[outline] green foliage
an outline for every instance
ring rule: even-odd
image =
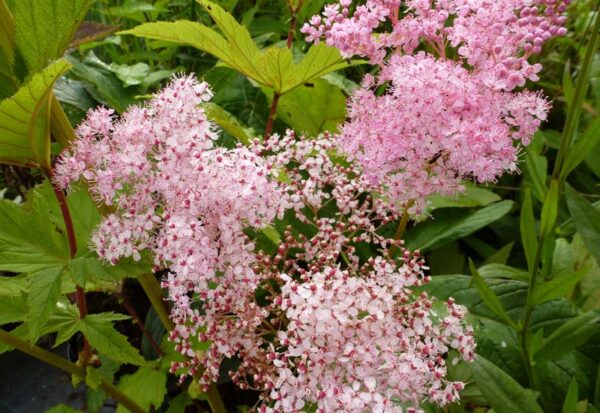
[[[22,165],[36,164],[47,169],[50,167],[50,104],[52,87],[58,77],[64,74],[70,67],[68,63],[61,59],[52,63],[42,71],[36,74],[11,97],[0,102],[0,149],[0,162]]]
[[[521,386],[509,375],[492,363],[479,355],[470,366],[472,372],[478,387],[495,412],[500,413],[528,412],[533,413],[543,413],[542,409],[537,403],[532,393],[528,391]]]
[[[87,12],[93,1],[89,0],[20,0],[13,3],[13,11],[15,26],[15,43],[26,63],[30,73],[40,72],[49,62],[62,56],[71,41],[74,33]]]
[[[166,386],[167,372],[163,369],[156,369],[152,367],[141,367],[133,374],[124,376],[119,382],[118,387],[146,411],[150,411],[150,406],[156,408],[160,407],[166,394]],[[117,413],[127,413],[128,411],[124,406],[120,405],[117,408]]]

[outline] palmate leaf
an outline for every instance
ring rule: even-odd
[[[362,61],[348,62],[341,57],[338,50],[321,43],[311,47],[301,62],[296,63],[290,50],[285,47],[272,47],[263,52],[257,48],[246,27],[237,22],[233,16],[218,5],[206,0],[199,0],[216,24],[220,32],[196,22],[186,21],[146,23],[129,30],[123,31],[118,34],[128,34],[151,39],[166,41],[197,48],[216,57],[232,68],[265,87],[272,88],[276,93],[284,94],[307,82],[311,81],[336,70],[362,63]]]
[[[69,253],[66,241],[57,231],[55,226],[48,218],[48,202],[38,193],[33,191],[33,198],[30,204],[18,205],[8,201],[0,201],[0,271],[7,271],[23,273],[30,273],[43,270],[50,267],[66,265],[69,259]]]
[[[26,63],[30,73],[36,73],[46,67],[49,62],[62,56],[69,44],[77,28],[85,16],[94,0],[19,0],[13,3],[13,12],[15,24],[15,42]]]
[[[154,406],[154,408],[158,408],[162,403],[167,390],[166,386],[167,372],[165,369],[156,369],[149,367],[141,367],[133,374],[124,376],[118,384],[118,388],[126,394],[146,411],[150,411],[150,405]],[[120,404],[117,408],[117,413],[127,413],[130,411]]]
[[[46,268],[30,275],[29,293],[27,297],[27,322],[30,342],[35,342],[56,306],[60,293],[61,281],[63,270],[63,266],[56,266]]]
[[[4,62],[4,67],[0,66],[0,71],[10,71],[10,68],[14,60],[14,44],[15,30],[13,16],[5,1],[6,0],[0,0],[0,53],[4,57],[0,56],[0,61]]]
[[[69,69],[70,65],[64,60],[60,59],[52,63],[41,72],[37,73],[11,97],[4,100],[0,103],[0,162],[22,165],[38,165],[46,169],[50,169],[50,106],[52,87],[55,81]]]

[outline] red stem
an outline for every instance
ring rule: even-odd
[[[281,95],[279,93],[275,92],[273,96],[273,100],[271,106],[265,130],[263,137],[263,141],[266,142],[269,138],[270,134],[271,134],[274,122],[276,112],[279,99]]]
[[[134,307],[130,304],[125,294],[121,293],[120,296],[123,301],[123,305],[128,312],[131,316],[136,322],[141,331],[148,340],[151,345],[159,356],[162,357],[164,354],[160,347],[149,332],[145,327],[145,326]]]
[[[58,202],[65,225],[71,258],[74,258],[77,252],[77,246],[75,233],[72,219],[64,192],[57,185],[54,181],[52,170],[47,173]],[[82,319],[88,314],[85,293],[81,286],[76,286],[76,300],[79,311],[80,318]],[[84,350],[83,361],[85,365],[89,359],[90,353],[90,347],[88,341],[84,338]]]

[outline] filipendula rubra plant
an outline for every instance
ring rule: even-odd
[[[458,400],[463,383],[447,380],[447,361],[472,360],[475,347],[471,328],[464,324],[465,309],[451,301],[440,303],[415,289],[429,280],[421,254],[403,249],[400,239],[408,218],[422,213],[429,193],[451,194],[461,190],[460,180],[470,176],[480,182],[491,181],[505,170],[514,171],[519,141],[526,145],[549,108],[543,96],[515,89],[536,78],[541,66],[527,63],[549,37],[562,34],[564,2],[411,1],[401,8],[398,1],[370,1],[350,13],[350,1],[330,6],[302,29],[314,42],[323,37],[347,56],[364,55],[382,68],[377,76],[368,76],[349,101],[350,117],[336,137],[328,134],[312,139],[290,132],[247,147],[228,149],[217,146],[218,132],[199,105],[212,97],[208,86],[190,76],[176,79],[143,108],[133,107],[118,121],[105,108],[91,112],[78,130],[78,139],[56,166],[56,182],[64,188],[83,177],[99,202],[112,206],[114,211],[105,217],[92,240],[100,256],[113,263],[124,257],[140,258],[142,251],[150,251],[157,271],[167,271],[163,283],[173,304],[171,316],[176,325],[170,337],[186,361],[173,363],[172,373],[196,376],[205,389],[219,378],[227,358],[239,361],[226,372],[239,387],[261,391],[260,412],[296,412],[312,406],[321,412],[417,412],[424,400],[441,406]],[[259,230],[273,223],[283,235],[274,255],[258,251],[247,229]],[[381,235],[382,225],[400,220],[396,238]],[[374,32],[388,18],[393,30],[387,34]],[[208,343],[208,351],[197,350],[202,342]],[[384,95],[374,90],[388,85]]]

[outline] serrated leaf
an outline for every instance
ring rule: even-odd
[[[469,265],[472,276],[472,280],[476,287],[479,294],[483,301],[488,307],[491,310],[502,320],[508,325],[516,329],[518,329],[516,325],[506,312],[500,301],[492,289],[488,286],[483,278],[478,273],[472,260],[469,259]]]
[[[530,273],[534,270],[533,268],[538,246],[537,234],[535,228],[535,221],[533,211],[531,196],[530,192],[526,190],[523,204],[521,208],[520,221],[520,227],[521,239],[527,262]]]
[[[52,89],[54,82],[69,69],[70,65],[64,60],[57,60],[40,72],[36,74],[11,97],[4,100],[0,103],[0,162],[22,165],[39,165],[47,169],[50,169],[50,105]]]
[[[0,297],[0,325],[11,323],[24,321],[26,317],[26,305],[24,297],[20,296],[16,296],[6,297]]]
[[[550,336],[545,339],[543,345],[534,356],[535,363],[543,364],[549,360],[553,360],[569,351],[578,347],[583,344],[594,334],[600,332],[600,313],[593,311],[589,311],[569,320],[556,329]]]
[[[514,413],[518,412],[537,413],[543,413],[543,411],[534,398],[529,392],[520,385],[509,375],[501,369],[483,357],[478,355],[473,362],[469,364],[477,386],[496,413]]]
[[[157,40],[161,40],[194,47],[215,56],[227,65],[263,86],[271,88],[279,94],[284,94],[305,83],[316,79],[328,73],[363,62],[348,62],[342,58],[338,50],[321,43],[311,47],[300,63],[295,63],[291,51],[285,47],[272,47],[261,53],[246,27],[237,22],[234,17],[217,4],[206,0],[199,0],[219,28],[220,33],[199,23],[186,21],[146,23],[129,30],[119,32],[119,34],[128,34]]]
[[[208,118],[216,123],[224,130],[231,135],[239,140],[243,145],[249,145],[253,139],[254,131],[250,128],[243,126],[237,118],[217,104],[210,102],[202,103],[202,106],[205,110]]]
[[[77,28],[85,16],[94,0],[20,0],[15,2],[13,9],[16,30],[15,39],[16,44],[26,63],[31,74],[37,72],[45,67],[49,62],[62,56],[69,44]]]
[[[23,274],[16,276],[0,276],[0,297],[20,296],[22,292],[26,291],[27,287],[27,275]]]
[[[466,236],[498,220],[508,213],[514,205],[513,201],[505,200],[487,206],[467,214],[461,213],[460,215],[447,220],[439,220],[433,219],[425,222],[417,226],[408,233],[405,239],[407,248],[411,250],[429,250],[449,242]]]
[[[0,270],[16,272],[35,272],[50,267],[66,264],[69,258],[68,248],[65,239],[58,234],[56,228],[48,218],[47,208],[47,202],[40,193],[33,191],[31,205],[18,205],[8,201],[0,201]]]
[[[567,204],[573,220],[578,231],[585,242],[588,249],[594,256],[598,264],[600,264],[600,212],[585,199],[570,187],[567,186],[566,193]]]
[[[162,369],[157,369],[149,367],[141,367],[133,374],[124,376],[120,381],[117,387],[141,407],[146,411],[150,411],[150,405],[157,409],[161,405],[166,394],[166,384],[167,372]],[[125,407],[119,404],[117,408],[117,413],[125,413],[130,412]]]
[[[116,318],[121,319],[113,313],[89,314],[79,322],[79,328],[89,342],[92,347],[96,349],[99,353],[116,361],[122,363],[128,363],[138,365],[146,365],[147,363],[133,346],[128,342],[127,337],[115,330],[112,324],[112,320]]]
[[[63,271],[63,266],[56,266],[43,269],[30,275],[30,279],[29,292],[27,302],[28,308],[27,319],[30,341],[34,342],[39,337],[43,327],[55,308],[60,294],[61,278]]]

